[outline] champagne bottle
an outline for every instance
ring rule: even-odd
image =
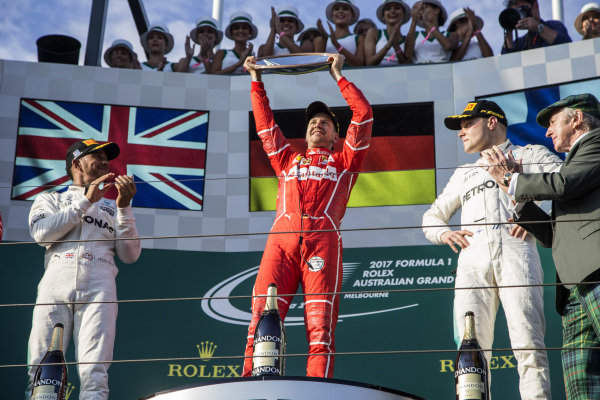
[[[488,373],[487,362],[476,337],[474,313],[469,310],[465,315],[465,330],[463,339],[456,358],[455,367],[455,376],[456,400],[489,400]]]
[[[271,283],[268,288],[266,304],[255,330],[253,349],[252,376],[264,376],[269,375],[280,376],[284,375],[285,362],[283,356],[285,353],[286,339],[285,328],[278,310],[277,299],[277,288],[275,284]]]
[[[34,382],[31,400],[64,400],[65,398],[67,383],[67,369],[63,349],[63,324],[57,323],[54,327],[50,345],[47,352],[41,361],[34,376]]]

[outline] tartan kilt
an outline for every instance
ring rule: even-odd
[[[577,400],[600,399],[600,284],[587,284],[583,283],[571,289],[562,319],[563,329],[563,349],[561,353],[563,368],[563,375],[567,400]],[[598,349],[581,349],[581,348],[595,347]]]

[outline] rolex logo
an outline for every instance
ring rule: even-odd
[[[206,342],[201,342],[201,344],[197,346],[200,358],[203,361],[208,361],[213,355],[215,351],[218,346],[213,343],[214,342],[204,341]]]
[[[67,386],[65,392],[65,400],[69,400],[70,397],[72,393],[75,388],[75,386],[69,382],[68,381]]]

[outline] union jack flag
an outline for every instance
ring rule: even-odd
[[[65,255],[66,258],[70,259],[74,257],[74,253],[72,252],[67,252]]]
[[[100,142],[110,141],[119,144],[120,156],[110,162],[110,171],[119,174],[133,175],[138,190],[131,205],[138,207],[201,210],[203,202],[208,116],[208,111],[198,111],[122,106],[28,99],[21,99],[16,155],[13,182],[12,199],[33,200],[37,194],[50,190],[64,190],[71,182],[65,170],[65,157],[68,147],[76,141],[90,138]],[[116,198],[116,190],[110,190],[108,197]]]

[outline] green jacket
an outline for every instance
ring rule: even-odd
[[[531,202],[523,209],[517,221],[533,234],[543,247],[552,247],[552,253],[558,276],[566,288],[571,288],[576,283],[592,279],[600,268],[600,128],[590,132],[573,146],[560,170],[553,173],[519,174],[516,184],[515,199],[519,202],[530,202],[534,200],[551,200],[553,220]],[[547,223],[537,224],[522,224],[523,221],[543,220]]]

